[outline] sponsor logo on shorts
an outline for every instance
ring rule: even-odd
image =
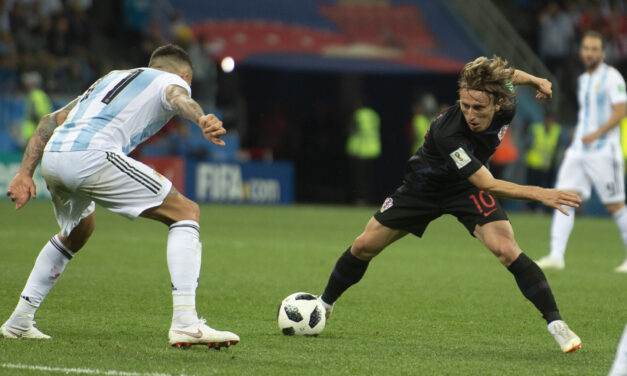
[[[381,207],[380,210],[380,212],[383,212],[387,210],[388,209],[393,206],[393,199],[390,197],[388,197],[384,202]]]
[[[460,169],[467,165],[467,164],[471,162],[471,159],[466,152],[462,147],[461,147],[449,154],[450,156],[453,160],[458,168],[459,169]]]

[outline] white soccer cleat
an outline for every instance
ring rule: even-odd
[[[323,301],[321,297],[318,297],[318,299],[322,305],[325,309],[325,319],[327,320],[329,319],[331,315],[333,310],[334,304],[329,304]]]
[[[205,324],[205,319],[200,319],[197,323],[183,328],[171,328],[169,331],[169,343],[173,346],[187,348],[193,345],[206,345],[210,348],[219,349],[223,347],[228,347],[232,345],[236,345],[240,340],[239,336],[231,332],[225,331],[219,331],[212,328]]]
[[[559,260],[551,257],[550,256],[546,256],[536,261],[536,263],[540,268],[545,269],[553,269],[562,270],[565,268],[565,264],[563,260]]]
[[[10,327],[5,323],[0,329],[1,337],[9,339],[50,339],[51,337],[43,333],[33,326],[26,330]]]
[[[565,353],[569,353],[574,351],[580,349],[582,345],[581,339],[571,330],[569,328],[565,322],[561,320],[555,320],[548,325],[548,329],[560,346],[562,351]]]
[[[621,265],[615,268],[615,272],[622,273],[627,273],[627,260],[625,260]]]

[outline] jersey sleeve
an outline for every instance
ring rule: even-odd
[[[436,134],[434,140],[441,155],[447,162],[449,166],[453,169],[463,178],[468,178],[482,167],[482,163],[469,150],[469,143],[464,140],[463,138],[459,137]]]
[[[160,99],[161,97],[161,103],[164,108],[169,111],[173,111],[173,109],[169,103],[166,98],[166,91],[167,87],[171,85],[175,85],[180,86],[187,90],[191,97],[191,89],[189,85],[180,77],[176,75],[172,74],[165,74],[161,80],[160,90],[161,92]]]
[[[627,102],[627,96],[626,91],[625,80],[619,72],[614,69],[612,69],[610,74],[609,91],[610,100],[613,105],[618,103],[622,103]]]

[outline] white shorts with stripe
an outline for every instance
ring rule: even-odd
[[[95,202],[112,211],[133,220],[147,209],[161,205],[172,187],[172,182],[144,164],[122,154],[97,150],[87,151],[53,152],[45,152],[42,159],[42,173],[51,195],[55,214],[63,236],[67,236],[82,219],[94,212]]]
[[[568,149],[565,155],[559,170],[556,185],[557,189],[573,191],[578,192],[584,201],[589,199],[591,194],[591,188],[594,188],[603,204],[609,204],[621,202],[625,200],[624,178],[622,153],[620,149],[614,146],[609,146],[600,150],[590,151],[585,152]]]

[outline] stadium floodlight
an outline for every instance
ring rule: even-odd
[[[230,73],[234,70],[235,66],[235,62],[233,58],[229,56],[227,56],[223,58],[221,62],[221,66],[222,70],[226,73]]]

